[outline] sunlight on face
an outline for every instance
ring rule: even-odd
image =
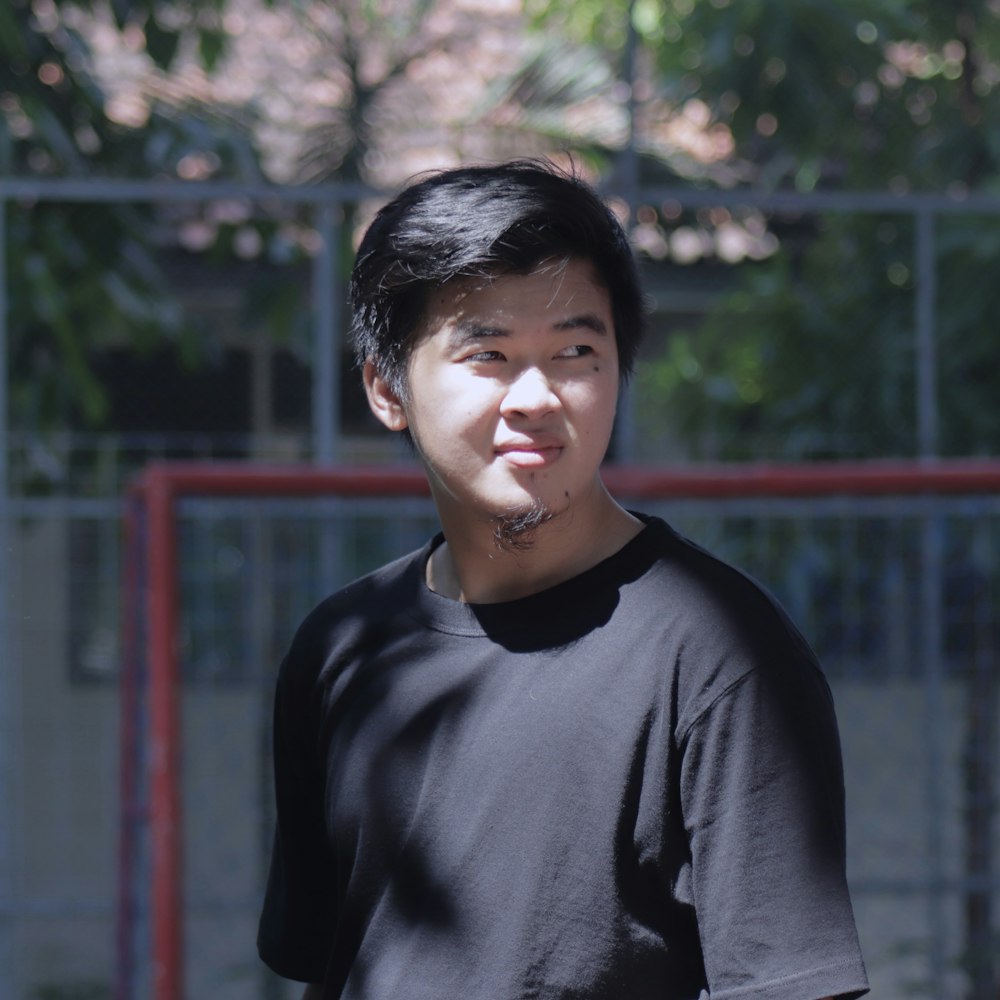
[[[572,260],[564,266],[546,265],[527,275],[501,275],[488,280],[465,280],[444,286],[429,301],[422,331],[408,363],[408,397],[401,405],[443,516],[483,518],[542,504],[556,513],[589,501],[613,426],[619,379],[616,343],[609,296],[586,261]]]

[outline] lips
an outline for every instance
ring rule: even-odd
[[[519,467],[539,467],[547,465],[555,461],[562,454],[563,446],[561,442],[552,438],[533,438],[506,441],[495,448],[496,453],[509,463]]]

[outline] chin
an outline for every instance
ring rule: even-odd
[[[524,551],[532,548],[537,530],[557,516],[542,499],[537,498],[530,502],[494,515],[492,521],[494,544],[499,550],[511,552]]]

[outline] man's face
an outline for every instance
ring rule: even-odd
[[[619,381],[617,351],[609,296],[586,261],[572,260],[567,266],[543,265],[534,273],[450,283],[433,294],[409,361],[407,398],[380,409],[370,373],[365,375],[376,414],[392,429],[408,427],[424,464],[443,521],[452,517],[480,519],[521,514],[541,503],[553,515],[592,502],[613,425]]]

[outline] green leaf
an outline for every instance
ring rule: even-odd
[[[11,3],[0,3],[0,53],[8,62],[17,59],[25,60],[29,57],[22,26],[14,12]]]
[[[177,52],[181,36],[179,32],[167,29],[161,26],[154,13],[150,13],[143,27],[146,40],[146,51],[160,69],[166,69],[170,66]]]
[[[202,29],[199,35],[199,55],[206,70],[210,72],[214,69],[225,48],[227,37],[225,32],[207,29]]]

